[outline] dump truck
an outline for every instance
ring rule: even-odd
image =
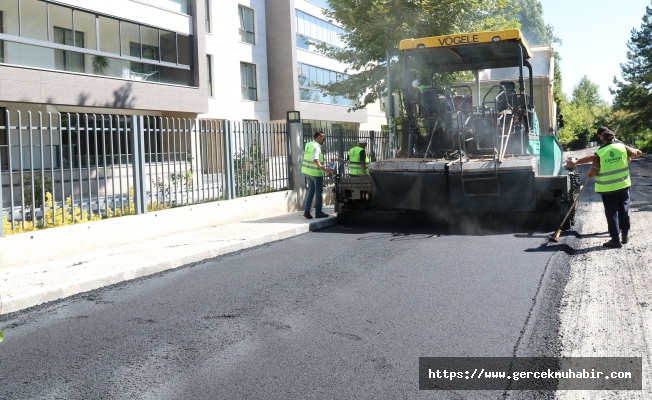
[[[409,126],[409,134],[400,143],[400,156],[370,163],[367,176],[349,177],[341,167],[335,180],[335,210],[341,220],[365,211],[388,211],[403,214],[415,213],[445,220],[457,214],[516,214],[544,216],[549,222],[560,224],[567,213],[581,184],[578,173],[564,171],[563,151],[557,137],[556,111],[552,93],[554,68],[553,52],[550,45],[531,48],[518,28],[499,31],[476,32],[401,41],[402,61],[402,99]],[[415,71],[430,71],[426,82],[414,82]],[[444,87],[440,82],[449,82],[455,78],[460,80]],[[574,222],[571,216],[566,224],[567,229]]]

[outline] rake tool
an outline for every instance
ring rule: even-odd
[[[587,177],[582,188],[579,193],[569,210],[565,217],[562,221],[557,231],[552,235],[548,236],[550,242],[557,242],[566,221],[577,206],[579,202],[580,197],[582,193],[586,187],[590,178]]]

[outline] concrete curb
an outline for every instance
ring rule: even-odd
[[[285,239],[332,226],[337,223],[337,218],[333,217],[312,221],[252,238],[235,243],[226,244],[209,251],[204,250],[164,260],[153,260],[148,264],[140,261],[135,269],[104,275],[100,275],[81,281],[68,284],[62,284],[31,292],[17,297],[3,298],[2,310],[4,314],[12,313],[42,304],[71,296],[77,294],[94,290],[99,288],[177,268],[182,266],[209,259],[268,243]]]
[[[262,218],[281,213],[296,212],[296,194],[292,191],[286,190],[277,192],[244,197],[231,200],[215,201],[150,212],[140,215],[131,215],[79,224],[69,225],[0,237],[0,269],[9,268],[50,261],[77,254],[82,254],[96,249],[100,243],[103,248],[114,247],[167,235],[174,235],[185,232],[190,232],[215,226]]]

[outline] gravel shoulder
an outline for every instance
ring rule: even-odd
[[[652,399],[652,387],[650,383],[652,366],[652,256],[652,156],[646,155],[632,161],[630,168],[632,178],[631,201],[632,227],[630,233],[630,242],[621,249],[604,249],[601,244],[610,239],[600,195],[595,193],[593,179],[582,195],[573,230],[564,233],[561,243],[573,249],[569,262],[569,275],[560,304],[560,322],[559,333],[562,357],[643,357],[643,391],[558,391],[556,397],[560,399]],[[572,156],[581,157],[590,154],[591,150],[576,153]],[[585,178],[589,167],[581,166]]]

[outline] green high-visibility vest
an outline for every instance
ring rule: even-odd
[[[304,150],[303,161],[301,171],[304,174],[312,176],[320,177],[324,176],[324,172],[317,167],[314,163],[313,158],[314,151],[315,149],[319,150],[319,161],[322,166],[324,162],[323,155],[321,151],[321,146],[318,142],[313,140],[313,141],[306,143]]]
[[[612,143],[602,147],[596,152],[600,159],[600,169],[595,179],[595,191],[598,193],[605,193],[620,190],[631,186],[630,175],[628,165],[628,157],[625,145],[621,143]]]
[[[365,150],[362,146],[357,146],[352,148],[349,152],[349,171],[350,175],[362,175],[362,164],[366,165],[365,166],[365,171],[367,171],[368,163],[369,165],[370,160],[368,155],[366,155],[366,159],[363,164],[360,160],[360,153]]]

